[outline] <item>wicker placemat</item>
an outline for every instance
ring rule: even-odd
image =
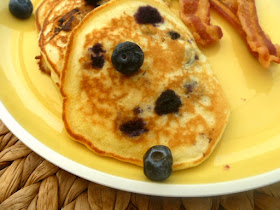
[[[175,209],[200,210],[241,209],[248,210],[253,209],[276,210],[280,210],[280,183],[252,191],[231,195],[202,198],[173,198],[149,196],[122,191],[110,188],[93,183],[73,175],[61,169],[42,158],[28,148],[9,131],[0,120],[0,210],[21,209],[39,209],[50,210],[65,209],[63,210],[76,209],[84,210],[93,209],[156,209]]]

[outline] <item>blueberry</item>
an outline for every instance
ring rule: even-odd
[[[156,145],[152,147],[151,147],[145,154],[143,158],[144,168],[144,173],[150,180],[157,181],[162,181],[166,179],[171,175],[173,170],[172,171],[173,159],[172,154],[170,150],[167,146],[161,145]]]
[[[182,104],[182,103],[179,97],[173,90],[168,89],[162,93],[156,101],[155,112],[159,115],[163,115],[171,113],[175,113],[178,112],[179,108]]]
[[[85,0],[86,3],[96,7],[100,5],[97,3],[101,0]]]
[[[104,55],[100,55],[96,56],[91,56],[92,66],[94,69],[102,69],[105,63],[105,60]]]
[[[139,7],[139,8],[134,16],[135,19],[138,24],[154,24],[163,23],[164,21],[163,17],[161,15],[157,9],[153,7],[149,6],[141,6],[143,7]]]
[[[26,19],[26,18],[30,17],[33,11],[33,6],[30,0],[10,0],[9,5],[9,10],[11,13],[13,15],[18,18],[22,19]]]
[[[189,81],[191,82],[187,82],[184,86],[186,90],[187,95],[188,94],[193,93],[194,90],[198,84],[196,81]]]
[[[98,43],[97,42],[94,46],[93,44],[93,47],[89,48],[89,51],[95,54],[95,55],[99,55],[106,52],[103,48],[102,44]]]
[[[96,43],[96,44],[92,46],[94,47],[89,48],[88,51],[91,57],[92,65],[93,68],[96,69],[102,69],[105,63],[105,57],[104,53],[106,52],[103,48],[102,44],[98,43]]]
[[[111,59],[112,63],[116,70],[124,74],[129,75],[135,72],[142,66],[144,59],[144,54],[142,50],[137,44],[132,42],[127,41],[121,43],[116,46],[112,54]]]
[[[180,37],[182,36],[180,34],[174,31],[169,31],[169,33],[168,33],[173,41],[174,40],[181,38]]]
[[[131,120],[125,123],[120,126],[120,129],[123,133],[132,138],[133,137],[140,136],[140,135],[149,131],[145,126],[146,126],[146,123],[140,118],[136,118],[138,119]]]

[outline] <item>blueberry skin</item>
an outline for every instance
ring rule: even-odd
[[[9,10],[11,14],[20,19],[25,19],[31,16],[31,15],[33,11],[33,6],[30,0],[10,0],[9,5]]]
[[[167,146],[161,145],[156,145],[152,147],[151,147],[145,154],[143,158],[144,168],[144,173],[148,179],[155,181],[163,181],[165,180],[172,174],[173,170],[172,171],[173,159],[172,154],[170,150]]]
[[[137,44],[132,42],[127,41],[121,43],[116,46],[112,54],[111,59],[112,63],[116,70],[124,74],[129,75],[139,70],[139,69],[142,65],[144,60],[144,54],[142,50]]]

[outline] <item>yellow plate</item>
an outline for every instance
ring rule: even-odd
[[[61,118],[61,96],[49,77],[39,71],[35,58],[39,53],[34,15],[27,20],[22,21],[15,18],[8,12],[8,0],[0,0],[0,44],[1,48],[0,65],[0,117],[5,123],[23,142],[40,155],[62,168],[84,178],[105,185],[125,190],[148,194],[174,196],[191,196],[214,195],[250,189],[275,182],[280,180],[280,120],[280,65],[273,64],[268,71],[263,69],[248,51],[245,44],[231,26],[214,12],[211,14],[213,23],[221,26],[224,36],[219,43],[208,49],[203,49],[219,79],[231,104],[232,112],[229,123],[222,139],[209,159],[201,165],[191,169],[174,172],[172,176],[164,183],[153,183],[143,176],[142,168],[109,158],[97,156],[81,145],[71,140],[65,132]],[[270,36],[274,43],[280,43],[280,31],[278,21],[280,17],[280,2],[276,0],[257,1],[257,6],[260,22],[263,28]],[[39,5],[39,1],[33,1],[34,9]],[[177,2],[173,1],[174,10],[176,12]]]

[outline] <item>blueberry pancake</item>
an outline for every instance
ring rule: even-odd
[[[73,29],[77,26],[87,13],[94,9],[97,5],[96,1],[92,1],[93,3],[89,1],[81,0],[61,0],[53,4],[50,1],[52,0],[47,0],[39,9],[38,15],[42,15],[44,10],[51,7],[50,11],[47,16],[44,20],[41,30],[39,42],[39,46],[41,50],[42,67],[43,66],[50,71],[51,77],[56,84],[60,87],[60,78],[62,70],[64,65],[64,61],[65,53],[69,35],[70,35]],[[38,23],[41,23],[38,16],[37,26],[38,28]]]
[[[177,170],[195,166],[203,162],[211,153],[220,139],[228,122],[229,112],[229,105],[219,82],[213,73],[205,57],[198,49],[190,32],[176,15],[175,16],[163,2],[152,0],[113,0],[89,13],[70,35],[62,77],[61,91],[64,99],[63,108],[63,118],[67,132],[77,141],[85,145],[98,154],[111,157],[138,165],[143,166],[143,157],[146,151],[155,145],[164,145],[171,149],[173,157],[173,170]]]
[[[59,1],[57,0],[43,0],[39,6],[36,10],[36,25],[38,32],[41,32],[42,27],[45,19],[49,13],[55,6]]]
[[[55,0],[43,0],[36,10],[35,17],[36,21],[36,25],[37,31],[39,34],[40,35],[43,25],[45,19],[48,15],[49,13],[55,6],[59,1]],[[47,65],[47,64],[42,56],[38,56],[37,59],[39,59],[39,61],[38,63],[41,71],[49,75],[51,74],[51,71]]]

